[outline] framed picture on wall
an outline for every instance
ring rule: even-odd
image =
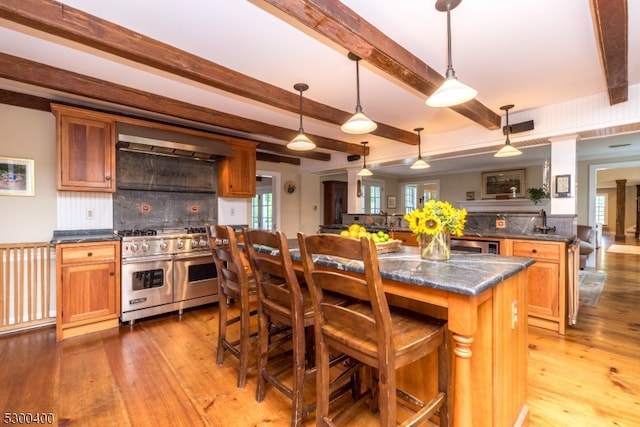
[[[388,196],[387,199],[387,208],[394,209],[397,207],[396,200],[397,202],[396,196]]]
[[[568,175],[557,175],[555,180],[556,198],[563,198],[570,197],[571,193],[571,175],[567,174]]]
[[[0,157],[0,196],[10,195],[11,196],[34,196],[35,192],[34,181],[34,160],[30,159],[24,159],[4,157]]]
[[[513,170],[508,170],[485,172],[481,173],[482,184],[481,199],[499,199],[513,197],[520,198],[525,196],[526,184],[525,179],[526,169],[515,169]]]

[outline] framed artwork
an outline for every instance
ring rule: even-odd
[[[15,196],[34,196],[35,192],[34,183],[34,160],[3,157],[0,157],[0,196],[6,195]]]
[[[397,202],[396,196],[388,196],[387,199],[387,208],[395,209],[397,206],[396,202]]]
[[[526,185],[525,177],[526,169],[516,169],[512,170],[508,170],[485,172],[481,174],[482,184],[481,199],[487,199],[520,198],[525,197]]]
[[[568,175],[557,175],[555,179],[555,194],[557,198],[561,198],[570,197],[571,193],[571,175],[567,174]]]
[[[475,192],[473,191],[467,191],[466,194],[466,200],[469,201],[475,200]]]

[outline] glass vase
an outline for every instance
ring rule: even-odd
[[[418,235],[418,240],[420,247],[420,254],[422,259],[436,261],[445,261],[450,259],[451,250],[450,247],[450,234],[447,232],[441,232],[433,235],[425,234]]]

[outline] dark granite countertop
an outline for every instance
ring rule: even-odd
[[[76,243],[108,241],[120,240],[120,237],[117,236],[112,229],[92,229],[88,230],[54,230],[53,236],[50,244]]]
[[[453,251],[449,261],[431,261],[421,260],[418,247],[401,246],[399,251],[379,255],[379,264],[382,277],[419,286],[443,290],[470,296],[478,295],[532,265],[536,261],[530,258],[461,252]],[[364,271],[362,263],[346,262],[343,258],[320,256],[314,260],[321,265],[360,273]],[[290,255],[294,261],[301,261],[297,239],[289,239]]]

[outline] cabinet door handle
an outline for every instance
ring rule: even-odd
[[[532,253],[537,253],[537,249],[532,249]]]
[[[110,176],[106,176],[105,179],[106,180],[108,181],[112,178]]]
[[[115,276],[115,272],[112,271],[108,274],[110,274],[110,276]]]
[[[88,252],[87,255],[89,257],[90,257],[94,254],[92,252]]]

